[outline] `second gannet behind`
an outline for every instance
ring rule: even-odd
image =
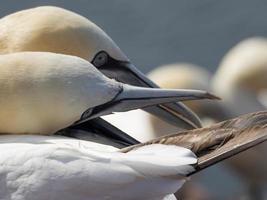
[[[150,80],[133,65],[125,55],[106,33],[94,23],[84,17],[65,9],[51,6],[43,6],[17,12],[6,16],[0,19],[0,54],[4,54],[9,53],[25,51],[44,51],[72,55],[80,57],[87,60],[109,77],[128,84],[146,87],[159,87]],[[144,108],[144,110],[155,115],[176,126],[188,129],[196,128],[201,126],[200,122],[196,115],[181,103],[174,103],[166,105],[160,105]]]
[[[259,97],[263,91],[266,91],[267,85],[267,39],[262,37],[252,37],[242,41],[229,50],[222,60],[217,71],[216,72],[213,79],[213,83],[214,91],[222,98],[222,102],[228,110],[229,115],[233,117],[238,115],[261,110],[265,110],[266,108]],[[263,199],[260,189],[266,181],[267,177],[265,172],[267,167],[267,162],[262,157],[263,154],[267,152],[267,148],[266,143],[260,146],[244,153],[238,156],[238,158],[230,159],[229,161],[239,174],[240,173],[250,183],[250,187],[252,199]]]
[[[258,98],[261,91],[267,88],[267,42],[265,38],[258,37],[254,37],[242,41],[235,46],[226,54],[222,60],[220,65],[217,70],[212,81],[213,88],[215,92],[223,98],[223,102],[225,102],[232,112],[232,116],[236,116],[240,114],[243,114],[264,109],[264,105],[262,105]]]
[[[174,63],[172,64],[164,65],[156,68],[150,72],[149,71],[148,77],[159,85],[160,87],[165,88],[173,89],[182,88],[189,89],[187,88],[206,90],[211,92],[211,79],[212,75],[205,69],[199,66],[193,64],[187,63]],[[217,121],[221,121],[226,119],[224,111],[221,105],[217,102],[211,102],[203,101],[196,103],[192,101],[188,101],[184,103],[197,114],[202,121],[203,125],[209,125]],[[155,136],[160,136],[163,134],[172,133],[180,130],[175,127],[160,120],[154,116],[150,116],[149,119],[154,132]]]

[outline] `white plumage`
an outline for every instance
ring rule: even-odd
[[[167,195],[173,193],[181,187],[185,181],[184,175],[195,169],[189,165],[197,163],[196,157],[191,151],[181,147],[156,144],[157,145],[149,145],[126,154],[117,152],[115,148],[95,143],[61,137],[51,136],[35,136],[31,135],[25,136],[0,136],[0,189],[1,199],[9,200],[54,200],[58,199],[73,200],[77,199],[82,200],[127,199],[145,199],[150,200],[162,199]]]

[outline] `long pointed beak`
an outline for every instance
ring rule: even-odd
[[[199,119],[196,114],[183,104],[178,102],[174,103],[164,104],[144,108],[142,109],[150,113],[159,117],[167,122],[184,129],[189,129],[201,127],[201,123]],[[103,73],[110,78],[114,78],[118,81],[129,84],[138,86],[154,88],[160,88],[149,79],[141,72],[130,63],[128,62],[122,62],[114,60],[109,66],[100,67],[99,69]]]
[[[169,89],[149,88],[145,88],[119,83],[123,86],[119,94],[111,101],[105,104],[98,106],[87,111],[86,114],[82,116],[81,122],[89,120],[98,117],[113,113],[114,112],[122,112],[129,111],[135,109],[143,108],[159,104],[172,102],[179,101],[191,100],[202,99],[217,99],[217,97],[208,93],[209,92],[198,90],[191,90]]]

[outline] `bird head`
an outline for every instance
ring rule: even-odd
[[[163,88],[176,89],[182,88],[187,89],[191,88],[210,91],[211,89],[210,85],[211,75],[208,71],[201,67],[193,64],[185,63],[175,63],[161,66],[151,71],[148,75],[149,78]],[[203,100],[199,102],[191,101],[187,101],[183,103],[198,114],[204,125],[208,125],[213,122],[224,119],[224,112],[219,102],[212,102]],[[162,133],[169,134],[179,130],[177,128],[159,120],[159,119],[153,116],[150,116],[151,123],[155,134],[161,136]]]
[[[264,91],[266,94],[267,85],[267,39],[260,37],[254,37],[243,40],[231,49],[227,53],[222,60],[219,66],[217,71],[214,76],[213,81],[213,87],[217,94],[221,96],[235,116],[238,114],[244,114],[250,112],[257,111],[265,109],[259,100],[259,98]],[[263,101],[267,102],[266,98],[264,99]]]

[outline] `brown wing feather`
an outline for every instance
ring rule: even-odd
[[[128,147],[121,150],[123,152],[127,152],[135,149],[141,146],[157,143],[163,144],[176,145],[184,147],[192,150],[198,157],[198,162],[194,169],[196,169],[195,173],[218,162],[230,157],[267,140],[267,111],[262,111],[241,116],[237,118],[218,123],[206,128],[195,129],[190,131],[181,132],[176,134],[165,136],[140,144]]]

